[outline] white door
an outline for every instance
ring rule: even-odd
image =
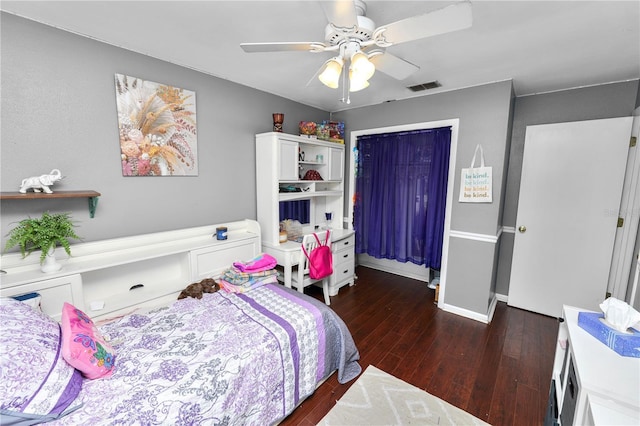
[[[523,163],[508,301],[509,305],[555,317],[560,317],[563,304],[599,311],[598,304],[605,299],[631,132],[632,117],[620,118],[531,126],[526,129]]]

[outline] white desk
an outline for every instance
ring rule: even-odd
[[[279,265],[283,266],[284,270],[284,285],[291,289],[291,282],[292,270],[299,262],[299,258],[301,251],[301,244],[293,241],[287,241],[287,242],[275,245],[263,243],[262,248],[264,252],[274,257],[277,261]],[[341,243],[354,235],[354,231],[346,229],[331,229],[330,238],[332,245],[332,250],[335,254],[335,247]],[[338,291],[334,287],[332,296]],[[334,275],[340,272],[334,269]],[[336,264],[334,258],[334,265]]]

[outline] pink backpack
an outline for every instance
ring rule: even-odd
[[[333,273],[332,262],[333,260],[330,246],[328,245],[329,237],[329,230],[327,230],[327,237],[323,246],[318,237],[315,233],[313,234],[319,245],[310,252],[312,253],[308,253],[303,245],[302,249],[304,253],[309,260],[309,275],[311,279],[321,279],[330,275]]]

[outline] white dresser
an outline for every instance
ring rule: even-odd
[[[563,310],[564,321],[560,323],[545,425],[560,425],[564,426],[575,425],[585,426],[596,425],[640,425],[640,358],[626,357],[618,354],[578,325],[578,316],[581,311],[590,311],[564,305]]]
[[[355,234],[352,232],[347,232],[340,238],[332,241],[333,265],[333,273],[330,278],[330,287],[329,292],[331,296],[336,295],[342,286],[355,284]]]

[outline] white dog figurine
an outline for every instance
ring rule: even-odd
[[[22,180],[21,187],[19,191],[21,193],[26,193],[28,189],[33,189],[33,191],[38,193],[43,191],[46,193],[51,194],[52,192],[49,186],[62,179],[63,177],[58,169],[53,169],[50,174],[37,176],[33,176]]]

